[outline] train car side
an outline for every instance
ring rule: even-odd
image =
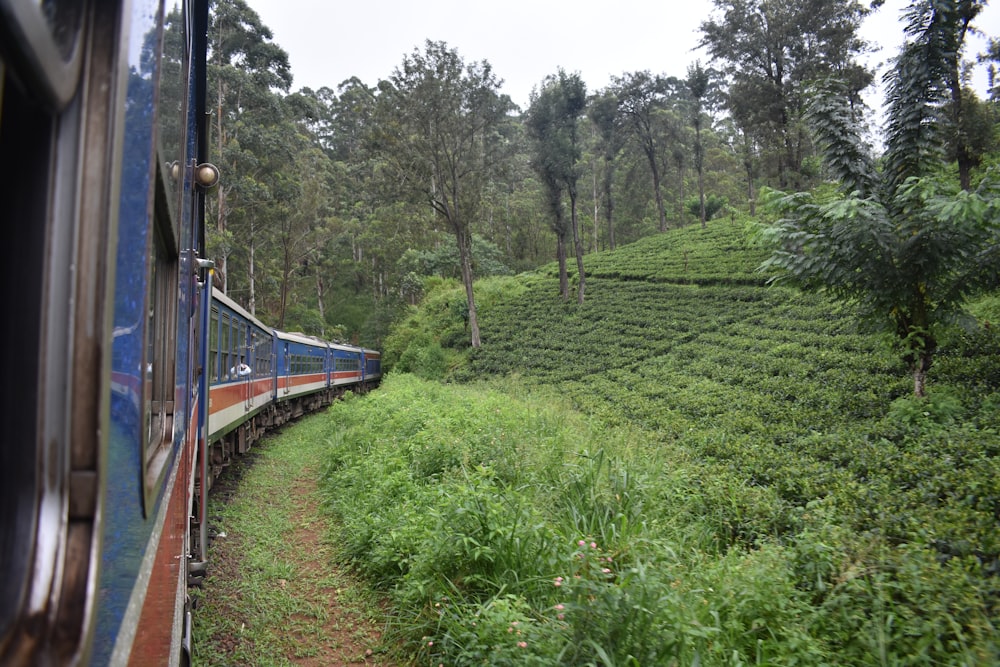
[[[381,378],[381,356],[379,351],[370,349],[361,349],[363,374],[362,381],[366,390],[377,386]]]
[[[275,399],[278,424],[330,404],[335,396],[330,384],[330,344],[314,337],[275,330]]]
[[[208,321],[207,352],[205,371],[208,396],[207,409],[206,441],[210,450],[210,473],[206,478],[209,489],[213,480],[231,460],[233,455],[246,453],[252,445],[274,423],[273,344],[273,331],[232,300],[213,287]]]
[[[185,661],[187,529],[196,448],[197,403],[193,380],[198,349],[204,190],[219,174],[205,162],[204,122],[207,1],[47,3],[0,1],[0,177],[6,241],[15,250],[0,266],[0,295],[20,325],[3,327],[0,429],[4,430],[0,479],[3,582],[0,586],[0,664],[180,664]]]

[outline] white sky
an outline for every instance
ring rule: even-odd
[[[407,54],[423,49],[425,40],[443,41],[467,62],[488,60],[497,76],[504,80],[503,90],[523,109],[527,108],[530,90],[559,68],[580,73],[591,93],[608,85],[611,76],[642,69],[682,78],[696,58],[708,65],[707,56],[694,50],[700,37],[699,27],[713,9],[712,0],[504,0],[488,3],[471,0],[246,0],[274,34],[274,41],[289,53],[293,76],[293,91],[307,86],[315,90],[325,86],[335,89],[338,84],[354,75],[370,87],[389,76]],[[900,9],[909,3],[905,0],[891,0],[863,27],[863,37],[882,46],[870,62],[882,62],[894,55],[901,38]],[[994,36],[1000,34],[1000,0],[995,0],[977,20],[979,28]],[[974,84],[982,96],[987,81],[981,67]],[[968,58],[981,48],[978,42],[965,53]],[[881,103],[880,95],[869,103]]]

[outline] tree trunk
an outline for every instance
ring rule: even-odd
[[[917,356],[917,360],[912,366],[912,370],[914,382],[914,396],[921,398],[926,396],[926,384],[927,374],[930,368],[932,359],[932,353],[928,352],[922,352]]]
[[[700,121],[696,123],[696,142],[695,155],[697,175],[697,180],[699,196],[699,216],[702,229],[706,228],[706,213],[704,183],[704,162],[703,147],[701,143],[701,125]]]
[[[667,227],[665,213],[665,208],[660,185],[660,173],[655,159],[655,155],[648,153],[652,175],[655,200],[657,208],[659,223],[659,231],[663,232],[667,231]]]
[[[596,158],[592,160],[592,187],[593,209],[593,252],[599,251],[599,214],[600,208],[597,173],[597,163]]]
[[[613,207],[612,190],[614,169],[612,157],[605,157],[606,167],[604,182],[604,193],[609,242],[609,249],[614,251],[616,246],[614,233],[613,220]]]
[[[472,267],[471,260],[471,242],[467,230],[455,224],[456,238],[459,248],[462,277],[466,292],[468,307],[468,321],[471,338],[471,347],[476,348],[481,347],[480,333],[474,296]]]
[[[585,286],[585,276],[583,258],[583,247],[581,235],[579,231],[576,200],[577,200],[577,194],[575,188],[571,188],[569,193],[571,205],[571,222],[578,273],[578,291],[577,298],[578,304],[583,304],[584,300]]]
[[[249,239],[248,268],[249,287],[248,310],[250,314],[256,316],[255,303],[255,246],[253,232],[253,228],[251,225],[251,238]]]
[[[568,299],[568,283],[567,266],[566,241],[564,232],[557,232],[557,257],[559,269],[560,295],[564,301]]]
[[[224,144],[223,123],[223,85],[220,79],[217,83],[217,99],[216,120],[217,150],[218,160],[222,160]],[[226,206],[226,189],[220,184],[217,190],[217,227],[224,244],[227,218],[228,212]],[[219,288],[223,294],[227,294],[227,252],[223,244],[222,255],[216,260],[215,272]]]
[[[322,273],[318,265],[316,268],[316,286],[318,310],[320,315],[321,325],[321,336],[325,337],[325,317],[324,294],[324,282],[322,277]]]

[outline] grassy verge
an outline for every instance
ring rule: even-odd
[[[443,385],[406,375],[390,375],[376,394],[335,405],[327,417],[330,446],[322,485],[345,557],[392,601],[391,637],[422,665],[688,665],[802,664],[817,665],[988,665],[1000,658],[989,589],[974,558],[941,559],[921,545],[898,542],[877,531],[854,532],[846,526],[836,502],[819,499],[801,506],[787,502],[780,489],[753,484],[728,462],[705,458],[668,434],[620,425],[612,429],[576,413],[559,397],[532,395],[513,378],[497,389]]]
[[[266,439],[247,458],[236,463],[213,493],[210,508],[213,529],[221,534],[211,544],[209,576],[198,596],[194,622],[194,663],[200,665],[326,665],[359,662],[375,665],[389,664],[379,650],[383,614],[375,600],[348,572],[335,566],[337,550],[329,541],[327,524],[320,511],[316,479],[327,449],[326,420],[322,415],[312,415]]]

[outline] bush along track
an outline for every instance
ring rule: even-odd
[[[954,332],[943,342],[926,399],[914,399],[904,364],[877,338],[858,330],[850,309],[782,286],[767,286],[754,269],[762,258],[741,227],[720,222],[708,228],[675,231],[589,260],[587,303],[563,304],[551,271],[481,284],[483,348],[468,352],[435,335],[457,327],[445,305],[453,299],[446,284],[434,291],[386,349],[401,351],[416,374],[475,382],[490,378],[493,389],[446,387],[396,377],[376,396],[334,410],[337,435],[327,484],[353,562],[391,595],[399,611],[395,633],[433,664],[687,664],[988,665],[1000,663],[997,626],[1000,600],[1000,340],[987,325]],[[367,526],[348,504],[360,497],[373,521]],[[547,395],[559,395],[558,408],[537,408]]]

